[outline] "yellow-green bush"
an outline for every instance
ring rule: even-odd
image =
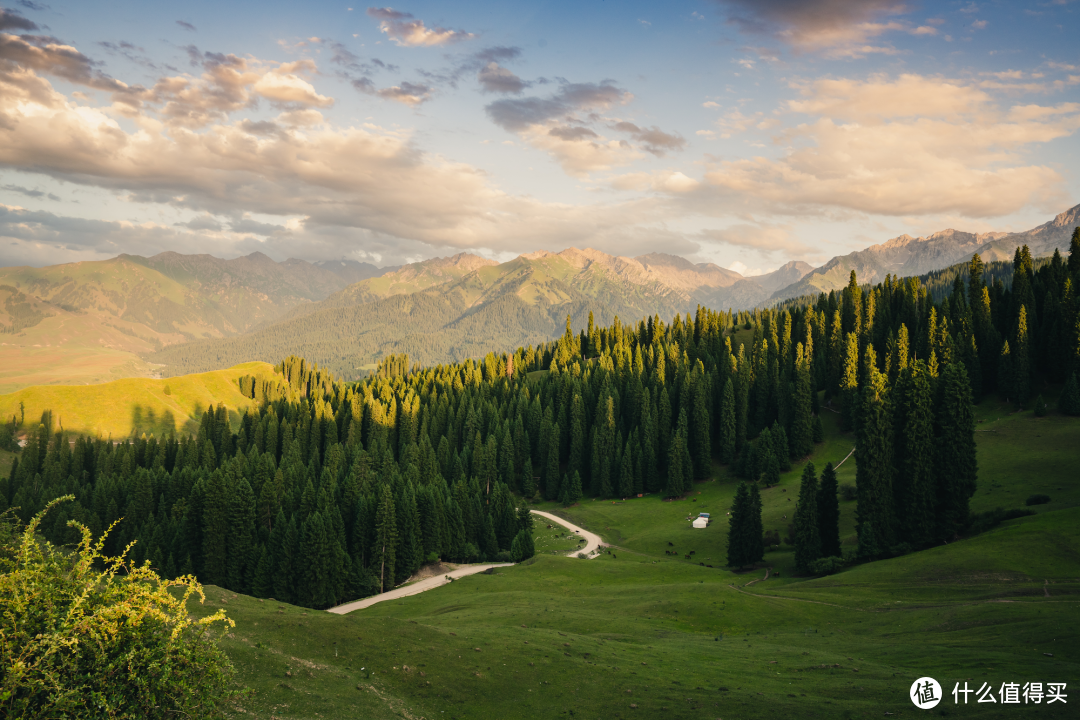
[[[102,556],[103,539],[94,542],[88,529],[72,520],[82,539],[73,552],[57,548],[35,535],[46,512],[68,496],[52,502],[19,533],[10,514],[0,519],[0,604],[0,716],[16,718],[138,718],[217,717],[236,694],[232,687],[233,667],[215,642],[235,624],[220,611],[199,621],[188,617],[187,602],[195,598],[204,599],[202,588],[191,576],[162,581],[147,564],[134,568],[123,557]]]

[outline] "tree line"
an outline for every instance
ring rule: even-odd
[[[540,497],[570,505],[584,497],[621,497],[649,493],[677,499],[719,461],[743,476],[732,515],[731,565],[743,565],[761,558],[760,483],[768,483],[820,441],[819,390],[856,433],[859,555],[870,558],[948,538],[963,530],[976,478],[971,400],[994,388],[1010,397],[1068,374],[1075,386],[1077,347],[1075,286],[1080,258],[1080,234],[1066,265],[1058,255],[1036,273],[1019,248],[1012,287],[983,284],[976,256],[969,277],[938,304],[917,279],[892,279],[864,290],[853,275],[849,286],[806,305],[736,313],[698,309],[697,314],[598,327],[591,318],[576,334],[569,321],[558,339],[464,362],[420,368],[401,355],[361,382],[345,382],[295,356],[276,366],[280,384],[262,392],[260,407],[234,419],[221,407],[207,409],[194,436],[134,439],[115,444],[99,439],[69,439],[44,424],[35,430],[8,478],[0,478],[0,505],[17,506],[25,521],[54,497],[71,493],[77,500],[59,511],[47,532],[55,542],[70,541],[67,518],[82,520],[96,536],[122,517],[105,551],[116,552],[135,539],[134,560],[150,559],[168,578],[191,571],[203,582],[312,607],[326,607],[392,587],[428,561],[517,560],[533,555],[529,516],[521,499]],[[827,468],[820,486],[806,478],[807,494],[800,498],[805,566],[834,555],[835,489]],[[260,392],[246,379],[244,392]]]

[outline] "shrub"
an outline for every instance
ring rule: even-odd
[[[809,569],[812,574],[817,575],[828,575],[837,572],[843,568],[846,564],[843,558],[838,556],[831,556],[818,559],[812,562]]]
[[[1066,415],[1075,416],[1080,415],[1080,387],[1077,380],[1075,371],[1069,377],[1059,397],[1058,405],[1060,412]]]
[[[163,389],[164,394],[167,396],[171,396],[171,388],[169,384],[166,384]]]
[[[763,545],[766,547],[778,547],[781,543],[779,532],[775,530],[768,530],[763,535]]]
[[[1044,494],[1034,494],[1026,498],[1025,505],[1029,506],[1045,504],[1049,503],[1051,500],[1049,496]]]
[[[1034,415],[1037,417],[1045,417],[1047,410],[1047,405],[1041,394],[1036,399],[1034,405]]]
[[[160,579],[147,563],[138,568],[124,558],[103,556],[104,536],[95,543],[88,528],[72,520],[82,537],[74,552],[63,552],[36,536],[45,513],[72,495],[53,501],[33,518],[22,533],[8,540],[0,582],[0,716],[26,718],[130,718],[221,717],[226,705],[235,697],[232,685],[233,668],[214,640],[235,625],[221,611],[197,621],[188,617],[188,602],[195,597],[205,600],[202,588],[191,575],[168,581]]]
[[[845,501],[853,501],[857,499],[857,489],[854,485],[847,483],[840,485],[839,492],[841,499]]]
[[[968,530],[968,534],[973,535],[987,531],[995,527],[1004,521],[1032,515],[1034,515],[1034,511],[1023,509],[1013,509],[1006,511],[1000,507],[993,510],[980,513],[972,514],[969,521]]]

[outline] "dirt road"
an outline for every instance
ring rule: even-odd
[[[596,557],[595,553],[603,542],[601,538],[597,535],[581,528],[566,520],[550,513],[537,510],[530,510],[533,514],[537,515],[568,528],[584,537],[587,541],[585,547],[573,550],[567,555],[576,556],[583,551],[590,560]]]
[[[396,589],[331,608],[327,611],[336,614],[345,614],[356,610],[365,608],[383,601],[397,599],[417,594],[450,583],[449,577],[458,578],[481,572],[490,568],[509,566],[513,563],[488,563],[471,565],[458,568],[444,575],[429,577]]]

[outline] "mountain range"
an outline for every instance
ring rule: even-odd
[[[1023,233],[968,233],[950,229],[920,237],[903,236],[830,260],[818,268],[795,260],[768,274],[749,277],[711,263],[694,263],[674,255],[655,253],[632,258],[609,255],[594,249],[532,252],[503,263],[466,253],[383,269],[348,259],[313,263],[295,259],[277,262],[261,253],[230,259],[166,252],[150,257],[124,255],[108,260],[51,266],[0,268],[0,392],[32,384],[99,382],[125,376],[170,375],[228,367],[249,360],[275,361],[291,353],[301,354],[345,377],[354,377],[389,353],[406,353],[417,362],[429,364],[484,354],[491,349],[541,342],[561,333],[567,315],[581,328],[591,310],[598,322],[693,311],[698,304],[715,308],[745,309],[811,293],[844,288],[853,269],[861,282],[879,282],[887,275],[914,276],[962,262],[978,251],[986,261],[1011,259],[1016,246],[1027,243],[1036,257],[1067,249],[1073,228],[1080,224],[1080,205]]]

